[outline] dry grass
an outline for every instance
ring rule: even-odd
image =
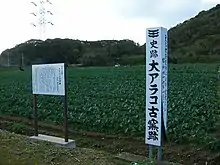
[[[30,143],[27,137],[25,136],[15,134],[3,131],[0,131],[0,165],[94,165],[107,165],[122,164],[126,164],[121,162],[121,163],[117,162],[112,155],[102,151],[93,150],[93,149],[78,148],[74,150],[67,149],[55,147],[48,143],[44,142]]]

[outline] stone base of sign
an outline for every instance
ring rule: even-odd
[[[32,141],[44,141],[49,142],[53,144],[55,144],[55,146],[74,149],[76,148],[75,140],[68,139],[68,142],[65,142],[65,139],[63,138],[51,136],[39,134],[38,136],[33,136],[29,137],[29,140]]]
[[[115,158],[123,160],[129,162],[136,162],[138,165],[138,161],[139,163],[142,162],[147,162],[150,160],[146,157],[142,156],[128,153],[124,152],[120,153],[115,157]],[[178,163],[173,163],[164,161],[160,162],[156,162],[156,165],[182,165]]]

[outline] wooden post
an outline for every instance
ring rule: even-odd
[[[68,96],[67,92],[68,94],[67,85],[67,73],[66,68],[67,70],[67,66],[65,63],[64,74],[65,88],[64,103],[64,128],[65,138],[65,142],[68,142]]]
[[[33,103],[34,117],[34,124],[35,134],[34,132],[35,136],[38,136],[38,119],[37,104],[37,96],[35,93],[33,96]]]

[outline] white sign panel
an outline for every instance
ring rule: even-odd
[[[64,63],[59,63],[55,64],[50,64],[36,65],[32,65],[32,86],[33,94],[50,95],[65,95],[65,77],[64,72],[65,67]]]
[[[156,146],[161,146],[162,114],[162,107],[164,103],[165,99],[162,99],[162,91],[166,89],[162,87],[162,80],[166,80],[162,74],[163,73],[163,69],[165,70],[162,59],[165,55],[165,46],[163,46],[165,41],[165,29],[161,27],[156,27],[154,28],[148,28],[147,30],[146,43],[146,135],[145,142],[148,144]],[[163,94],[164,98],[166,97]],[[164,87],[166,86],[165,84]]]

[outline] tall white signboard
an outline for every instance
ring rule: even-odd
[[[32,86],[33,94],[50,95],[65,95],[65,77],[64,73],[65,65],[64,63],[59,63],[55,64],[48,64],[36,65],[32,65]]]
[[[160,27],[153,28],[147,28],[146,45],[146,133],[145,140],[146,144],[157,146],[161,146],[161,142],[162,136],[161,137],[162,129],[162,122],[164,121],[165,129],[167,126],[167,70],[167,29]],[[163,116],[163,120],[162,119]]]

